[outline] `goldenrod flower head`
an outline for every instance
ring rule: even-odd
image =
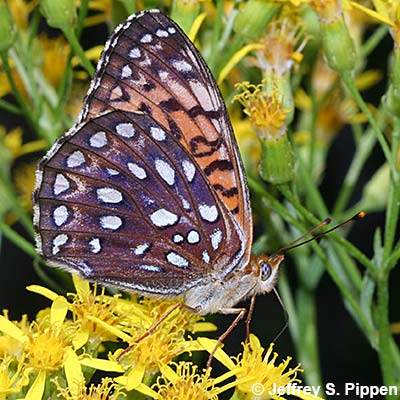
[[[68,330],[65,329],[65,326],[53,325],[45,327],[34,322],[31,325],[28,335],[28,341],[26,344],[24,352],[27,364],[36,370],[40,371],[53,372],[59,370],[63,365],[65,360],[66,350],[70,344],[71,340]]]
[[[237,374],[238,379],[245,378],[250,378],[246,381],[241,383],[236,387],[238,391],[245,395],[248,394],[249,398],[253,398],[256,393],[254,393],[255,385],[263,385],[258,388],[258,392],[260,395],[259,399],[279,398],[281,397],[269,394],[276,387],[284,387],[292,383],[298,383],[302,382],[297,377],[297,373],[302,371],[299,364],[294,368],[287,369],[292,357],[287,357],[287,359],[276,365],[278,353],[272,353],[274,344],[272,342],[264,356],[264,349],[255,335],[251,335],[249,342],[243,345],[243,353],[236,358],[237,366],[241,368]]]
[[[234,99],[243,105],[245,114],[249,116],[252,124],[256,130],[260,138],[269,140],[273,139],[277,139],[286,132],[286,116],[291,111],[283,108],[283,97],[280,92],[276,87],[268,91],[264,80],[261,84],[255,85],[248,82],[243,82],[236,85],[236,89],[241,89],[243,92],[235,96]]]
[[[304,36],[304,25],[298,14],[286,7],[284,13],[280,13],[278,18],[272,21],[268,26],[267,33],[261,41],[263,47],[256,52],[259,66],[264,71],[268,74],[276,73],[279,77],[290,71],[295,61],[302,58],[300,53],[307,43],[307,39],[301,40]]]
[[[103,378],[100,384],[96,385],[91,384],[88,389],[83,383],[79,388],[77,392],[75,392],[69,387],[63,388],[59,383],[58,379],[54,380],[54,384],[55,383],[59,392],[58,397],[65,400],[115,400],[121,396],[120,389],[117,384],[113,383],[112,378]]]
[[[214,381],[210,376],[208,370],[203,374],[199,374],[198,367],[190,362],[183,362],[175,363],[173,362],[166,366],[162,370],[162,375],[158,378],[156,383],[152,388],[157,391],[160,399],[177,400],[217,400],[217,390],[214,386]]]
[[[71,302],[69,308],[72,313],[74,321],[80,332],[86,336],[88,340],[92,343],[94,342],[98,344],[102,341],[111,340],[116,340],[116,336],[112,334],[91,318],[96,316],[96,319],[100,320],[109,325],[114,326],[118,324],[119,319],[115,313],[119,296],[109,296],[105,295],[105,288],[101,288],[100,294],[97,294],[97,285],[93,285],[93,291],[89,289],[89,284],[88,286],[88,290],[77,290],[77,293],[70,293]],[[75,282],[80,278],[74,277]]]
[[[167,324],[162,323],[153,332],[143,339],[136,343],[135,342],[136,337],[131,343],[134,346],[121,358],[121,362],[125,365],[133,365],[136,367],[145,366],[145,372],[148,374],[153,374],[157,372],[161,366],[167,364],[177,356],[185,351],[188,346],[187,342],[184,338],[184,330],[174,328],[171,324],[165,323]]]

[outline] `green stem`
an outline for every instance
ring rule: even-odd
[[[215,62],[218,58],[217,55],[218,57],[219,51],[218,53],[219,40],[221,33],[222,25],[223,1],[221,0],[217,0],[216,2],[217,10],[214,25],[212,37],[211,58],[211,64],[210,68],[213,72],[215,67],[216,67]]]
[[[83,29],[84,21],[87,15],[89,6],[89,0],[81,0],[79,10],[77,22],[75,30],[76,36],[78,38],[80,38]]]
[[[363,60],[367,58],[372,51],[374,51],[376,47],[380,44],[383,38],[387,35],[389,28],[387,25],[381,25],[375,29],[369,38],[363,44],[359,53],[359,59]]]
[[[364,165],[372,150],[376,142],[376,136],[372,131],[368,131],[370,132],[365,133],[357,148],[356,152],[353,158],[344,180],[333,210],[332,215],[338,215],[342,213],[348,202],[353,192],[355,185],[357,182]]]
[[[310,202],[314,207],[315,213],[321,218],[325,218],[329,214],[327,208],[321,195],[316,186],[314,181],[311,176],[309,169],[305,166],[304,162],[296,146],[292,146],[294,152],[299,165],[299,171],[300,177],[303,183],[304,189],[307,193],[309,197]]]
[[[397,180],[398,173],[394,162],[392,158],[391,152],[385,137],[379,127],[374,117],[368,107],[364,101],[355,85],[354,81],[349,71],[341,72],[341,77],[347,88],[357,103],[360,108],[367,118],[379,142],[386,159],[390,166],[392,173],[393,177]]]
[[[8,61],[8,56],[5,52],[0,52],[0,56],[5,73],[12,89],[13,94],[15,97],[23,113],[27,118],[29,122],[34,128],[35,130],[39,132],[38,125],[35,119],[33,114],[30,109],[30,107],[27,103],[22,95],[19,91],[13,77],[12,71]]]
[[[389,297],[388,288],[389,274],[384,273],[378,282],[377,300],[378,304],[378,310],[377,314],[378,318],[379,336],[379,351],[378,353],[382,372],[383,380],[385,386],[390,386],[395,384],[393,369],[393,363],[391,353],[391,347],[390,342],[391,336],[389,330],[389,319],[388,315]],[[396,397],[390,396],[386,396],[386,399],[393,399]]]
[[[8,102],[2,99],[0,99],[0,108],[1,108],[8,112],[18,115],[23,115],[23,113],[19,108]]]
[[[69,27],[65,27],[63,31],[68,40],[72,47],[75,53],[81,61],[82,65],[86,70],[88,72],[89,76],[93,76],[95,69],[87,58],[84,51],[79,42],[74,31],[71,27],[67,26]]]
[[[310,291],[303,287],[300,287],[297,292],[297,314],[301,322],[299,326],[300,328],[299,335],[301,338],[300,346],[297,346],[297,353],[304,369],[307,379],[307,384],[317,387],[323,387],[319,357],[318,345],[317,320],[315,292]]]
[[[392,184],[389,192],[385,224],[385,234],[384,249],[383,260],[388,259],[393,248],[399,218],[400,188],[400,181],[398,175],[391,175]],[[400,125],[400,118],[394,118],[394,128],[392,132],[392,151],[393,159],[395,162],[399,149]]]
[[[16,195],[11,183],[6,177],[0,177],[0,187],[2,191],[0,199],[5,202],[8,206],[11,211],[16,215],[28,234],[33,238],[34,236],[34,231],[31,218],[27,214],[27,213],[21,206],[19,200]]]
[[[36,260],[39,260],[40,258],[32,244],[6,224],[1,220],[0,221],[0,230],[4,235],[6,237],[17,246],[20,248],[26,253]]]

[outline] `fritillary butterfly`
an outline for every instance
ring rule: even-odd
[[[177,298],[200,314],[243,312],[234,305],[246,297],[273,290],[283,256],[251,258],[252,220],[248,189],[240,156],[223,100],[216,83],[200,54],[179,27],[170,19],[157,10],[148,10],[132,16],[115,30],[106,45],[77,123],[52,148],[39,164],[36,189],[34,194],[37,249],[49,263],[80,274],[89,280],[149,295]]]

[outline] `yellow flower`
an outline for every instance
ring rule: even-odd
[[[221,392],[215,386],[215,382],[210,376],[210,371],[207,371],[203,374],[199,374],[198,367],[190,362],[181,362],[177,363],[172,363],[168,366],[164,366],[161,371],[162,375],[158,378],[156,384],[151,388],[156,391],[159,399],[178,400],[218,400],[217,394]]]
[[[116,326],[120,320],[115,312],[119,300],[119,296],[108,296],[104,294],[104,287],[98,295],[96,284],[92,292],[88,283],[74,274],[73,279],[77,293],[69,293],[70,301],[54,292],[38,285],[30,285],[27,289],[48,298],[54,302],[59,301],[63,299],[66,309],[72,312],[74,331],[70,334],[73,336],[72,341],[75,349],[80,348],[88,343],[96,350],[102,341],[109,341],[118,339],[108,330],[103,328],[97,321],[100,321],[108,326]]]
[[[9,336],[18,341],[22,347],[21,356],[21,368],[29,368],[29,372],[35,376],[27,394],[27,398],[42,398],[44,391],[47,376],[57,372],[64,368],[72,350],[71,345],[72,340],[71,329],[71,325],[64,322],[67,310],[63,301],[60,298],[59,301],[53,303],[49,316],[49,321],[42,321],[42,323],[32,322],[29,327],[28,331],[21,329],[17,324],[12,322],[5,316],[0,316],[0,329],[5,336]]]
[[[261,400],[274,399],[283,399],[282,394],[292,394],[302,399],[308,400],[313,399],[321,399],[318,397],[314,397],[306,393],[296,386],[302,382],[297,378],[297,374],[302,371],[299,364],[293,368],[289,368],[291,357],[277,364],[278,353],[272,353],[274,344],[270,344],[269,349],[265,352],[258,339],[255,335],[251,334],[248,342],[243,345],[243,353],[235,358],[229,358],[220,348],[220,353],[216,352],[215,357],[229,369],[234,370],[238,381],[236,387],[236,391],[240,399],[257,399]],[[275,392],[280,391],[281,395]]]
[[[65,360],[66,349],[70,342],[70,338],[64,327],[55,325],[51,325],[48,327],[44,327],[32,322],[30,331],[28,335],[28,341],[25,348],[25,356],[30,366],[36,370],[40,371],[43,370],[47,372],[54,372],[62,368]]]
[[[245,114],[249,116],[252,124],[256,130],[260,138],[269,140],[280,136],[286,132],[286,116],[291,111],[283,108],[283,99],[278,89],[276,88],[270,90],[266,87],[266,83],[264,80],[261,84],[255,85],[248,82],[242,82],[235,87],[243,91],[233,98],[243,105]]]

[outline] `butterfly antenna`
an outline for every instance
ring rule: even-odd
[[[292,242],[278,250],[278,254],[285,251],[293,249],[308,243],[314,240],[316,240],[325,235],[353,221],[364,218],[366,214],[362,211],[349,218],[343,222],[303,242],[297,243],[306,236],[310,234],[324,226],[328,225],[331,221],[331,219],[327,218],[318,225]]]
[[[273,340],[273,342],[276,342],[278,339],[283,333],[287,328],[289,323],[289,315],[287,310],[282,299],[281,298],[276,288],[274,286],[273,290],[276,297],[284,313],[284,324],[277,334]]]

